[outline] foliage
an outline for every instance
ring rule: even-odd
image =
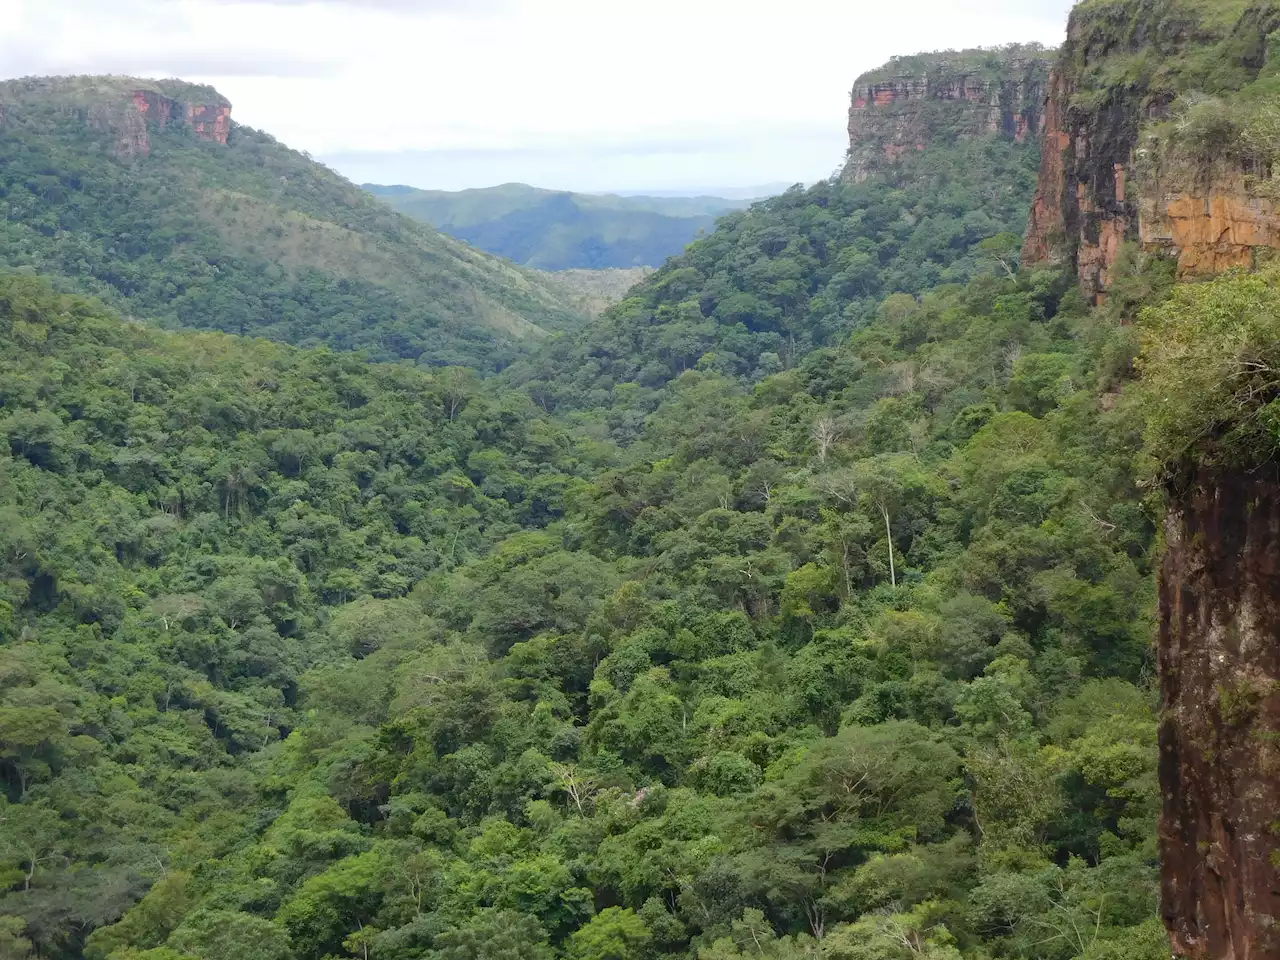
[[[1006,268],[984,243],[994,236],[1022,232],[1035,181],[1038,147],[993,137],[937,146],[905,160],[888,175],[860,184],[822,182],[807,190],[799,187],[723,219],[715,233],[698,241],[635,289],[579,339],[563,339],[511,373],[549,410],[609,406],[612,435],[629,442],[665,384],[691,368],[756,381],[797,364],[810,351],[836,343],[874,318],[881,304],[896,294],[912,294]]]
[[[232,955],[297,960],[623,960],[767,958],[774,960],[1070,960],[1158,954],[1156,733],[1149,650],[1156,529],[1138,483],[1141,409],[1113,394],[1133,337],[1105,312],[1087,313],[1063,276],[1004,263],[1030,156],[1010,144],[974,142],[904,164],[901,180],[794,191],[727,220],[591,330],[553,345],[519,376],[526,388],[220,335],[156,333],[29,279],[0,279],[0,948],[60,960],[188,960]],[[1175,297],[1167,315],[1177,333],[1196,302]],[[1203,288],[1228,305],[1250,297]]]
[[[558,286],[569,293],[571,303],[576,309],[593,317],[598,317],[609,307],[622,300],[631,289],[654,271],[646,266],[627,269],[568,269],[545,274],[545,280]]]
[[[756,385],[693,370],[673,382],[631,448],[604,462],[511,394],[488,395],[471,382],[262,343],[150,332],[25,280],[3,285],[6,556],[5,703],[24,711],[0,725],[11,829],[2,848],[8,937],[62,958],[98,958],[252,951],[279,957],[733,957],[755,935],[765,956],[900,956],[903,946],[935,958],[1107,956],[1154,915],[1154,722],[1145,688],[1153,526],[1136,504],[1134,412],[1098,406],[1092,372],[1124,333],[1099,316],[1057,312],[1064,280],[1002,273],[888,304],[856,336]]]
[[[1268,461],[1280,451],[1280,376],[1280,275],[1273,270],[1259,275],[1235,275],[1202,284],[1177,287],[1170,299],[1142,314],[1141,392],[1148,450],[1155,463],[1171,469],[1188,464],[1251,465]]]
[[[974,77],[986,81],[1001,80],[1007,76],[1011,63],[1021,60],[1043,58],[1052,52],[1039,43],[1014,44],[992,47],[894,56],[883,65],[860,76],[855,83],[855,87],[862,88],[904,77],[918,77],[926,75],[940,80],[944,77]]]
[[[568,437],[519,398],[492,399],[464,377],[363,363],[353,358],[210,334],[176,336],[121,322],[96,303],[55,294],[43,283],[0,279],[0,518],[0,641],[8,650],[0,676],[0,782],[11,806],[0,819],[1,876],[20,893],[0,911],[20,915],[43,951],[115,918],[167,869],[175,850],[188,865],[238,839],[257,815],[237,760],[283,739],[318,702],[370,719],[386,713],[384,691],[395,662],[428,637],[411,604],[399,599],[434,572],[462,563],[512,531],[555,523],[586,465],[575,460]],[[342,667],[372,661],[381,665],[357,682]],[[309,670],[319,685],[300,694],[298,681]],[[207,842],[184,838],[204,822]]]

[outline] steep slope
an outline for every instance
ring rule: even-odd
[[[385,187],[365,184],[365,189],[402,211],[472,245],[527,266],[550,271],[573,269],[610,269],[659,266],[669,257],[679,253],[701,232],[713,229],[716,216],[747,204],[713,198],[669,198],[593,195],[544,190],[518,184],[454,192],[420,190],[406,187]]]
[[[654,272],[649,268],[640,267],[627,269],[581,270],[573,269],[544,274],[547,280],[567,291],[576,307],[594,317],[600,316],[605,310],[621,301],[633,287]]]
[[[0,277],[0,956],[23,959],[32,940],[43,958],[80,958],[87,935],[121,915],[177,862],[225,855],[279,814],[255,786],[254,759],[289,735],[315,703],[300,697],[299,678],[316,664],[399,644],[404,626],[364,619],[376,597],[394,605],[430,573],[454,566],[515,530],[541,528],[562,514],[564,494],[581,471],[565,435],[520,397],[494,401],[456,369],[433,374],[401,364],[377,366],[346,355],[208,333],[168,333],[124,321],[97,302],[59,295],[32,279]],[[205,960],[268,955],[241,946],[195,952]],[[178,899],[156,912],[155,923],[170,930],[183,918]]]
[[[1077,272],[1087,297],[1104,298],[1125,244],[1140,244],[1147,253],[1176,260],[1181,275],[1211,274],[1236,266],[1252,266],[1256,252],[1280,242],[1280,223],[1274,203],[1273,162],[1279,155],[1272,105],[1279,77],[1268,37],[1280,26],[1280,6],[1268,0],[1086,0],[1073,10],[1067,41],[1053,74],[1043,166],[1024,251],[1025,262],[1064,262]]]
[[[1066,263],[1087,298],[1100,302],[1156,275],[1197,281],[1235,268],[1236,276],[1177,286],[1167,299],[1143,297],[1124,306],[1142,332],[1140,406],[1146,422],[1146,459],[1165,498],[1165,547],[1160,580],[1159,672],[1165,700],[1160,734],[1162,910],[1177,956],[1203,960],[1266,960],[1280,956],[1276,919],[1280,914],[1280,852],[1275,813],[1280,726],[1279,577],[1274,560],[1280,547],[1280,436],[1275,428],[1280,351],[1280,280],[1274,271],[1246,272],[1269,262],[1280,244],[1275,165],[1280,156],[1275,103],[1280,77],[1274,46],[1280,6],[1267,0],[1085,0],[1073,12],[1069,38],[1054,74],[1044,163],[1023,259]]]
[[[1001,48],[955,51],[895,58],[885,65],[856,79],[849,116],[850,146],[843,179],[860,183],[872,174],[892,167],[906,154],[948,142],[1000,134],[1021,142],[1038,140],[1043,129],[1045,95],[1054,54],[1038,45],[1014,45]]]
[[[498,368],[547,332],[572,328],[583,321],[555,289],[536,277],[395,214],[332,172],[262,134],[231,122],[231,106],[212,89],[115,77],[20,80],[0,84],[0,200],[6,217],[0,229],[0,266],[54,276],[68,289],[100,295],[129,312],[167,326],[225,330],[298,343],[367,350],[380,359],[405,358],[433,364],[463,363],[486,369]]]

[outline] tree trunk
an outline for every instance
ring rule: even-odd
[[[890,515],[887,507],[881,506],[885,522],[888,546],[889,562],[891,577],[891,585],[896,589],[896,575],[891,526]]]

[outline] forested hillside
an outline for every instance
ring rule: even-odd
[[[1157,727],[1152,648],[1161,503],[1150,480],[1216,420],[1195,400],[1209,357],[1230,354],[1232,304],[1251,303],[1257,336],[1268,338],[1272,280],[1230,278],[1171,298],[1172,268],[1129,247],[1116,264],[1108,304],[1092,309],[1069,271],[1021,268],[1016,256],[1040,156],[1035,142],[1003,128],[955,136],[948,134],[856,182],[821,182],[732,214],[586,330],[562,336],[497,380],[211,333],[157,331],[33,278],[0,278],[0,958],[92,960],[1167,960],[1170,946],[1159,915]],[[1221,340],[1196,346],[1194,316],[1207,303]]]
[[[209,88],[132,79],[86,77],[4,82],[0,93],[0,268],[29,270],[54,279],[63,289],[100,296],[127,313],[173,327],[215,329],[295,343],[367,351],[376,359],[411,359],[426,364],[498,369],[548,332],[575,328],[586,321],[553,285],[392,212],[335,173],[257,131],[229,121],[230,106]],[[181,122],[182,111],[199,109],[221,117],[220,130],[200,132]]]
[[[12,887],[0,902],[12,951],[74,957],[175,957],[611,957],[760,955],[846,957],[934,956],[1162,957],[1154,857],[1154,720],[1147,678],[1153,525],[1133,478],[1138,423],[1107,391],[1128,355],[1129,332],[1066,301],[1057,275],[991,276],[922,299],[893,298],[858,336],[754,387],[715,372],[686,372],[615,468],[578,480],[595,463],[514,397],[495,402],[413,372],[222,338],[150,334],[22,282],[4,288],[7,643],[3,844]],[[482,556],[484,541],[519,523],[527,529]]]
[[[748,204],[711,197],[673,198],[584,194],[540,189],[520,183],[454,192],[366,184],[364,188],[406,215],[419,219],[450,235],[523,265],[547,271],[619,269],[661,266],[667,258],[678,254],[701,232],[713,229],[717,216]]]
[[[580,337],[566,337],[511,370],[511,375],[548,409],[606,409],[618,436],[626,439],[656,402],[662,386],[693,367],[755,382],[792,366],[813,350],[838,343],[875,317],[884,300],[895,293],[916,295],[942,284],[962,283],[980,273],[1013,271],[1039,164],[1039,145],[996,135],[961,141],[947,139],[905,159],[883,174],[859,183],[824,181],[808,189],[799,187],[723,218],[714,234],[695,242]]]

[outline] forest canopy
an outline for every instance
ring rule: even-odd
[[[227,304],[188,287],[191,245],[257,238],[258,201],[230,210],[231,234],[186,236],[168,204],[139,197],[131,168],[88,165],[81,187],[35,169],[89,162],[0,142],[16,165],[4,165],[10,261],[52,277],[0,276],[0,957],[54,960],[798,960],[1165,960],[1154,834],[1159,802],[1151,641],[1157,532],[1141,403],[1129,381],[1145,335],[1152,386],[1196,376],[1225,331],[1191,336],[1189,312],[1252,304],[1263,335],[1271,281],[1239,280],[1167,297],[1167,275],[1134,253],[1117,265],[1112,306],[1089,311],[1072,277],[1016,262],[1038,148],[993,135],[929,148],[862,184],[819,182],[730,215],[588,328],[567,331],[494,379],[515,353],[377,306],[379,293],[298,272]],[[243,130],[225,190],[297,161]],[[289,165],[283,190],[302,215],[319,217],[329,181]],[[147,327],[117,310],[172,302],[196,313],[156,316],[161,326],[216,327],[273,340]],[[97,215],[137,211],[136,248],[123,258]],[[366,229],[409,229],[368,199],[351,214]],[[237,278],[270,270],[265,256],[226,262]],[[1205,423],[1168,409],[1164,448],[1179,446],[1172,425]]]

